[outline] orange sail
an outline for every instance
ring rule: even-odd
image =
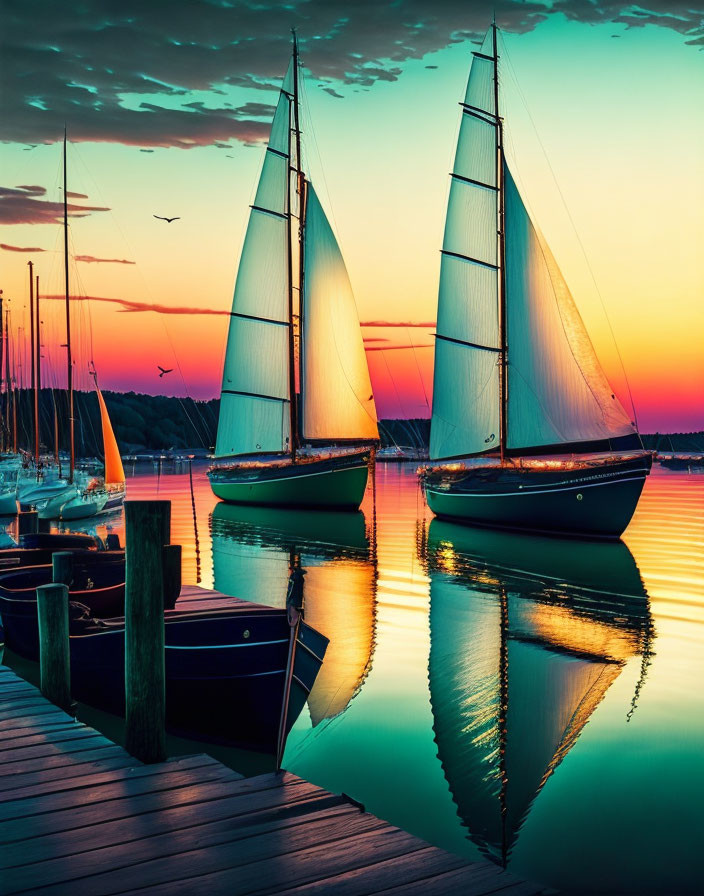
[[[96,385],[96,390],[100,408],[105,462],[105,481],[106,485],[119,483],[124,485],[125,477],[120,454],[108,412],[100,389]]]

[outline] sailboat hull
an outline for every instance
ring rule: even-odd
[[[462,471],[448,475],[440,468],[423,473],[423,484],[428,504],[433,513],[440,518],[475,525],[590,538],[619,538],[629,523],[634,512],[652,463],[651,455],[645,453],[625,460],[596,462],[573,469],[521,469],[501,467]]]
[[[308,507],[345,510],[357,510],[361,504],[367,484],[370,452],[364,451],[283,465],[237,466],[229,468],[213,468],[208,474],[213,493],[219,498],[229,503],[285,507]]]

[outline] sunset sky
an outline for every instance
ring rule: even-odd
[[[60,139],[67,124],[72,251],[72,292],[92,300],[74,303],[78,386],[88,387],[88,362],[94,360],[103,388],[208,397],[218,394],[234,277],[278,87],[290,55],[290,27],[297,27],[306,75],[303,132],[305,166],[333,222],[346,260],[363,327],[380,416],[428,416],[432,387],[432,348],[444,214],[462,99],[474,44],[490,24],[494,4],[464,0],[401,0],[392,4],[330,0],[270,2],[96,0],[64,5],[42,0],[4,0],[0,21],[0,282],[12,314],[12,339],[27,325],[27,261],[33,260],[43,297],[63,294]],[[626,402],[626,390],[602,306],[606,307],[644,432],[704,429],[704,14],[701,3],[646,0],[637,6],[619,2],[500,0],[494,6],[503,32],[501,101],[510,159],[528,207],[554,250],[612,383]],[[46,298],[42,311],[46,383],[64,383],[62,306]],[[176,370],[160,380],[156,364]],[[181,218],[168,225],[153,214]]]

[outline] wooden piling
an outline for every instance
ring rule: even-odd
[[[73,554],[67,551],[65,552],[54,552],[52,555],[52,567],[53,571],[52,578],[54,583],[59,583],[68,586],[72,585],[73,577]]]
[[[165,609],[172,609],[178,598],[181,590],[182,560],[182,549],[181,545],[165,544],[162,549],[162,555],[164,582],[164,605]]]
[[[164,603],[164,580],[163,547],[170,541],[170,502],[161,500],[143,501],[131,500],[125,502],[126,574],[125,607],[125,683],[126,705],[126,749],[144,763],[160,762],[166,758],[165,728]]]
[[[37,605],[39,636],[40,684],[42,694],[53,703],[68,712],[72,711],[70,680],[69,624],[68,607],[68,587],[60,583],[54,583],[37,587]]]
[[[37,511],[30,510],[32,511],[21,511],[18,515],[18,535],[30,534],[34,534],[38,532],[38,515]]]

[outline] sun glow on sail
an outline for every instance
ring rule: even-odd
[[[96,387],[96,391],[100,409],[105,465],[105,484],[124,484],[125,476],[120,453],[108,412],[100,389]]]

